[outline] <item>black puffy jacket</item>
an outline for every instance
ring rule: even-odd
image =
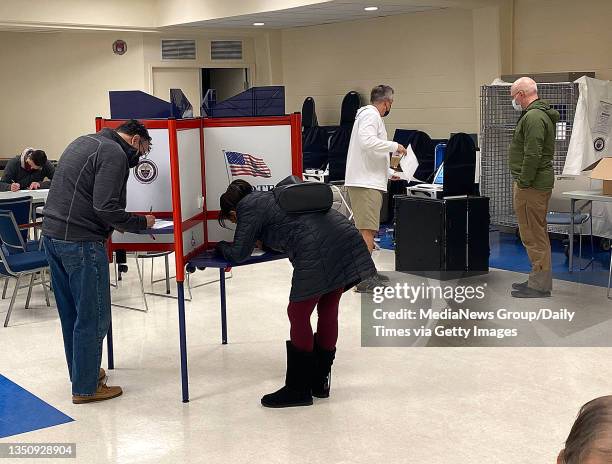
[[[282,210],[276,201],[273,192],[254,192],[243,198],[237,205],[237,225],[233,244],[219,242],[218,249],[228,261],[239,263],[251,255],[257,240],[261,240],[265,247],[287,254],[294,268],[290,297],[290,301],[301,301],[327,293],[338,288],[348,289],[374,274],[376,270],[363,238],[354,226],[340,213],[332,209],[326,212],[295,214],[289,214]]]

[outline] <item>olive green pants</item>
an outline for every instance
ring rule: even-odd
[[[520,188],[514,183],[514,209],[517,216],[521,240],[527,252],[532,268],[529,278],[528,287],[541,291],[552,291],[551,247],[549,239],[546,217],[548,212],[548,206],[552,191],[548,190],[540,190],[532,188]]]

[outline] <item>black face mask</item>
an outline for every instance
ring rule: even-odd
[[[389,115],[390,111],[391,108],[387,109],[389,110],[386,110],[382,117],[385,117]]]
[[[134,168],[138,163],[140,158],[140,153],[136,148],[130,147],[130,150],[128,154],[127,152],[128,160],[128,164],[130,168]]]

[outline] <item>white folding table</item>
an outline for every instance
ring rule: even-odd
[[[0,192],[0,199],[19,198],[19,197],[30,196],[32,197],[32,202],[33,206],[38,206],[43,205],[46,201],[50,189],[39,189],[37,190],[21,190],[14,192],[8,191]]]
[[[612,202],[612,196],[604,195],[601,190],[594,190],[590,191],[575,191],[563,192],[562,196],[570,199],[571,208],[570,217],[569,255],[569,273],[573,272],[573,240],[575,224],[574,218],[575,216],[575,205],[577,201],[586,201],[587,203],[595,201],[608,202]]]

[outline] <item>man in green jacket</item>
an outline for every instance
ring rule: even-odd
[[[509,150],[509,165],[514,182],[514,207],[518,220],[520,236],[528,254],[532,267],[529,279],[525,282],[513,284],[512,296],[519,298],[535,298],[550,297],[552,288],[551,250],[546,219],[550,199],[554,183],[553,159],[555,148],[556,124],[559,120],[559,113],[544,101],[539,99],[536,82],[529,78],[523,77],[513,83],[510,91],[514,109],[522,112],[516,127]]]

